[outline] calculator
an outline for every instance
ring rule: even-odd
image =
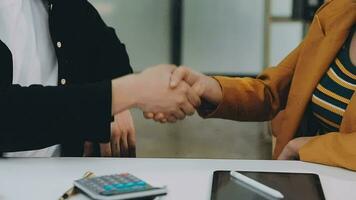
[[[90,197],[96,200],[116,200],[135,199],[139,199],[148,198],[153,199],[158,196],[161,196],[167,194],[167,187],[154,187],[142,180],[128,173],[124,173],[122,174],[118,174],[102,176],[89,178],[85,178],[74,181],[74,185],[79,189]]]

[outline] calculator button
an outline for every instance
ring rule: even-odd
[[[131,183],[124,183],[124,188],[128,188],[134,184]]]
[[[134,184],[142,186],[146,185],[146,183],[142,181],[138,181],[140,182],[137,182]]]
[[[116,188],[111,185],[105,185],[104,188],[107,192],[108,191],[115,189]]]
[[[129,182],[125,185],[129,187],[130,187],[134,185],[134,183],[133,182]]]
[[[118,189],[124,188],[125,187],[124,184],[118,183],[119,184],[115,184],[114,187]]]

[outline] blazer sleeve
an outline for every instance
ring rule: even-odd
[[[22,87],[18,85],[0,86],[0,152],[7,152],[37,149],[64,142],[69,140],[80,141],[85,140],[101,142],[108,142],[110,138],[111,100],[111,81],[104,81],[96,83],[71,86],[45,87],[37,85],[26,87]]]
[[[218,76],[214,77],[219,83],[222,89],[223,99],[221,103],[217,106],[215,110],[201,108],[198,111],[201,116],[205,118],[220,118],[241,121],[264,121],[273,119],[279,111],[284,109],[287,99],[294,72],[299,58],[304,45],[304,41],[296,48],[280,63],[275,67],[270,67],[265,70],[256,78],[234,78]],[[320,26],[318,18],[315,16],[310,28],[312,31],[314,26]],[[317,12],[319,12],[331,2],[330,1],[322,5]],[[311,34],[308,32],[307,37]]]
[[[219,82],[222,89],[223,97],[222,101],[213,112],[207,112],[203,109],[199,109],[199,114],[205,118],[220,118],[241,121],[264,121],[272,119],[277,113],[285,107],[286,101],[294,71],[302,44],[300,44],[297,48],[290,53],[277,67],[271,67],[267,69],[255,79],[253,78],[245,78],[216,76],[215,79]]]
[[[302,147],[299,151],[300,160],[310,162],[316,163],[345,168],[356,171],[356,153],[355,149],[356,139],[356,133],[347,133],[334,132],[319,136],[313,137],[309,142]]]
[[[89,33],[90,41],[92,41],[96,52],[95,59],[96,64],[99,71],[98,74],[103,74],[103,70],[106,77],[100,77],[100,79],[112,79],[123,76],[129,74],[133,72],[129,61],[129,57],[125,45],[121,42],[113,28],[106,25],[98,12],[88,1],[84,1],[84,17],[83,22],[87,23],[85,26],[87,30],[84,32]]]

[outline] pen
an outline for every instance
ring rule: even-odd
[[[74,186],[72,187],[65,192],[59,199],[60,200],[65,200],[76,194],[77,192]],[[93,174],[95,173],[90,172],[86,172],[83,176],[83,178],[90,178],[96,175]]]
[[[265,185],[250,178],[240,173],[233,171],[231,171],[230,174],[231,176],[244,183],[261,192],[269,195],[273,197],[278,199],[282,199],[284,198],[283,194],[276,190]]]

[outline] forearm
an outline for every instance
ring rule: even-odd
[[[267,68],[261,75],[256,78],[223,77],[213,77],[217,79],[221,86],[222,95],[222,99],[214,112],[206,113],[201,117],[210,118],[220,118],[241,121],[264,121],[272,119],[285,105],[289,91],[290,86],[290,82],[293,72],[289,70],[283,70],[276,68]]]
[[[136,97],[137,92],[139,92],[139,88],[136,87],[137,83],[137,75],[133,74],[132,75],[128,75],[123,77],[112,80],[112,115],[114,115],[123,111],[131,108],[136,106],[137,99]]]
[[[222,102],[223,98],[222,89],[219,82],[214,78],[213,77],[205,76],[204,77],[204,82],[206,86],[204,92],[202,96],[204,100],[208,101],[210,103],[215,105],[219,105]]]
[[[270,94],[264,84],[257,80],[248,78],[215,77],[219,82],[222,88],[222,99],[218,105],[217,103],[216,109],[209,112],[201,111],[202,117],[209,118],[220,118],[241,121],[260,121],[270,119],[273,115],[273,111],[277,105],[273,105],[271,100],[272,98]]]

